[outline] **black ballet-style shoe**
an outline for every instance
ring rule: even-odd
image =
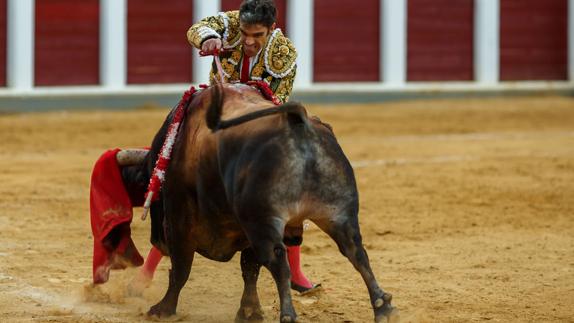
[[[313,293],[321,289],[321,284],[312,284],[312,287],[305,287],[297,284],[293,282],[291,282],[291,289],[292,289],[300,293],[300,295],[305,295]]]

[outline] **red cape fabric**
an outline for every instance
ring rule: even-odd
[[[107,282],[110,269],[123,268],[127,266],[138,266],[143,263],[143,259],[137,250],[130,236],[130,225],[133,215],[132,209],[134,205],[124,185],[121,175],[121,170],[117,163],[116,155],[121,149],[113,149],[105,152],[95,164],[92,173],[90,191],[90,212],[92,231],[94,239],[93,268],[93,280],[95,284]],[[115,248],[103,239],[113,230],[119,234],[119,242]]]

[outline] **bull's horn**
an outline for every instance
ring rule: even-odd
[[[142,163],[149,151],[145,149],[124,149],[126,150],[121,150],[116,154],[116,158],[118,165],[123,166],[127,166],[136,165]]]

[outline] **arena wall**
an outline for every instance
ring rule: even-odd
[[[572,92],[574,81],[574,25],[573,0],[368,0],[360,1],[326,0],[277,0],[278,24],[298,47],[298,74],[294,90],[295,97],[316,96],[367,93],[382,97],[390,93],[408,96],[420,93],[539,91],[559,91]],[[210,64],[209,58],[199,58],[196,51],[189,46],[185,38],[186,29],[199,18],[238,7],[242,0],[171,0],[168,5],[152,0],[0,0],[0,109],[28,106],[31,99],[64,97],[138,95],[142,98],[155,95],[175,96],[192,84],[206,83]]]
[[[441,81],[474,81],[473,57],[474,0],[461,0],[457,1],[445,0],[408,0],[407,21],[407,80],[416,82]]]
[[[34,86],[41,86],[99,85],[100,81],[99,74],[99,0],[91,0],[76,1],[70,0],[40,0],[35,3],[34,21],[35,31],[34,54]]]
[[[539,80],[568,80],[568,1],[562,1],[509,0],[501,0],[500,57],[501,63],[500,78],[504,81]]]
[[[313,65],[313,82],[378,82],[380,73],[379,59],[380,55],[379,45],[380,37],[380,0],[353,1],[341,0],[316,0],[314,6],[313,31],[314,46]]]
[[[6,16],[7,18],[6,11],[6,0],[0,0],[0,87],[6,87]]]
[[[192,63],[192,49],[187,43],[182,32],[188,28],[193,16],[193,7],[188,0],[170,0],[168,7],[165,2],[155,1],[128,0],[127,5],[127,84],[158,84],[191,83],[193,70]]]

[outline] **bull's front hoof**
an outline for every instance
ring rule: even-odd
[[[235,320],[236,323],[253,322],[260,322],[264,320],[264,317],[263,312],[260,307],[248,307],[246,306],[239,309],[236,315]]]
[[[392,307],[389,303],[388,307],[386,307],[382,308],[382,311],[378,311],[378,309],[375,313],[375,323],[399,323],[400,321],[400,312],[398,308]]]
[[[161,302],[151,307],[149,311],[147,312],[147,316],[150,317],[161,318],[161,319],[169,317],[175,315],[175,308],[172,306],[167,306]]]
[[[400,317],[398,309],[392,306],[391,302],[392,298],[392,295],[388,293],[384,293],[380,298],[376,299],[373,305],[375,314],[375,323],[396,323],[400,322]]]
[[[295,316],[287,315],[282,315],[280,319],[280,322],[283,323],[294,323],[296,322],[296,318]]]

